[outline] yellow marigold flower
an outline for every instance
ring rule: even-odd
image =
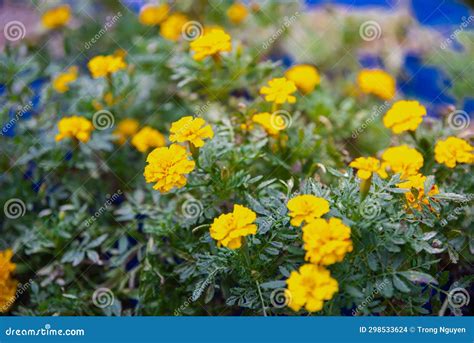
[[[174,13],[167,18],[160,26],[160,33],[165,39],[173,41],[178,41],[182,34],[182,30],[184,25],[189,21],[189,18],[183,14],[179,13]]]
[[[148,155],[146,160],[148,164],[145,168],[144,175],[147,183],[156,183],[153,188],[163,193],[167,192],[174,188],[181,188],[186,185],[187,180],[185,175],[190,173],[195,168],[195,162],[188,159],[189,154],[185,148],[176,144],[172,144],[169,148],[165,147],[156,148]]]
[[[470,145],[467,141],[456,137],[448,137],[447,139],[443,140],[437,142],[435,146],[435,158],[437,162],[445,165],[450,168],[454,168],[457,163],[461,163],[474,164],[474,147]]]
[[[16,268],[16,264],[12,263],[11,259],[13,255],[13,251],[10,249],[6,249],[8,250],[0,251],[0,313],[7,312],[15,300],[16,291],[17,287],[17,281],[12,278],[12,274]]]
[[[69,90],[69,84],[73,82],[77,79],[78,72],[78,68],[75,66],[69,68],[66,72],[62,73],[61,73],[55,78],[54,79],[52,85],[55,90],[60,93],[63,93]]]
[[[260,90],[260,94],[265,95],[265,100],[269,102],[273,102],[277,104],[292,103],[296,102],[296,97],[290,94],[294,93],[297,89],[294,82],[283,77],[281,78],[275,78],[269,81],[267,86],[263,86]]]
[[[233,213],[223,214],[216,218],[214,220],[210,228],[210,234],[213,239],[217,240],[219,246],[224,246],[230,249],[237,249],[241,247],[242,243],[242,238],[246,236],[256,234],[257,230],[257,226],[254,223],[256,219],[256,213],[246,207],[239,205],[234,205]]]
[[[305,259],[315,264],[322,265],[329,265],[342,261],[347,252],[351,252],[353,248],[351,238],[351,229],[343,223],[341,219],[335,218],[330,218],[329,221],[322,219],[317,219],[309,223],[303,227],[303,234],[304,248],[306,251]]]
[[[201,118],[194,118],[191,116],[186,116],[175,122],[171,124],[170,133],[170,142],[188,142],[192,143],[196,147],[202,147],[204,144],[204,139],[213,139],[214,133],[211,126],[206,124],[205,120]]]
[[[266,131],[268,135],[277,136],[281,130],[285,129],[285,118],[277,114],[271,114],[267,112],[259,113],[252,116],[252,121],[260,125]]]
[[[168,15],[170,9],[168,4],[155,5],[153,4],[149,4],[142,7],[139,14],[139,22],[144,25],[153,26],[158,25],[166,19]]]
[[[110,55],[102,56],[104,55],[94,56],[88,63],[88,67],[94,79],[95,78],[105,77],[120,70],[125,69],[127,65],[122,56],[116,55]]]
[[[239,24],[244,21],[248,14],[248,11],[245,5],[239,2],[234,2],[228,9],[226,13],[228,17],[233,24]]]
[[[77,116],[69,116],[61,119],[58,124],[58,129],[59,133],[55,137],[55,141],[60,141],[66,138],[73,138],[83,143],[89,141],[93,127],[91,121],[83,117]]]
[[[231,38],[224,30],[218,29],[212,29],[208,32],[206,32],[201,36],[195,40],[190,43],[190,49],[194,52],[193,59],[197,61],[200,61],[209,56],[215,56],[222,52],[230,52],[232,47],[231,42]]]
[[[419,169],[423,166],[424,160],[422,155],[416,149],[403,145],[401,146],[393,147],[387,149],[382,155],[383,165],[388,166],[393,173],[397,174],[401,174],[402,180],[408,176],[413,175],[418,173]]]
[[[143,153],[147,151],[151,148],[162,147],[166,145],[166,141],[164,136],[158,131],[149,126],[145,126],[137,133],[132,137],[131,143],[137,150]]]
[[[429,205],[429,201],[428,198],[435,195],[439,193],[438,187],[434,184],[426,196],[424,189],[424,185],[427,177],[420,174],[415,174],[417,175],[408,176],[406,181],[401,183],[397,184],[397,188],[406,189],[410,190],[405,194],[405,196],[409,206],[416,209],[421,210],[421,203]],[[414,195],[413,191],[414,188],[416,191]]]
[[[360,179],[365,180],[369,179],[373,173],[377,173],[382,178],[386,178],[388,175],[381,163],[377,158],[371,157],[360,157],[352,161],[349,166],[358,169],[357,175]]]
[[[54,29],[59,28],[65,26],[69,22],[71,15],[71,8],[67,5],[62,5],[51,9],[47,11],[43,14],[41,19],[43,26],[49,29]]]
[[[329,212],[329,202],[323,198],[317,197],[313,195],[299,195],[289,200],[287,206],[290,212],[288,216],[292,217],[291,225],[296,226],[300,226],[303,221],[307,223],[311,222],[325,214]]]
[[[119,143],[120,144],[124,144],[127,140],[130,136],[131,137],[136,134],[139,128],[139,123],[136,119],[127,118],[122,120],[118,123],[116,130],[114,131],[114,135],[116,136]]]
[[[357,77],[357,83],[359,88],[366,94],[372,94],[377,96],[382,99],[387,100],[393,99],[396,93],[396,83],[394,79],[391,75],[384,71],[379,69],[365,69],[360,71]]]
[[[338,290],[338,283],[335,279],[331,277],[329,270],[321,266],[310,264],[300,266],[299,271],[292,271],[289,278],[287,280],[287,290],[289,302],[288,306],[295,311],[299,311],[303,307],[310,312],[316,312],[322,310],[325,301],[330,300]]]
[[[296,65],[292,67],[286,71],[285,76],[288,80],[293,81],[298,89],[305,94],[312,92],[316,86],[320,84],[320,76],[317,69],[311,65]]]
[[[383,122],[386,127],[391,129],[393,133],[398,134],[408,130],[415,131],[427,113],[426,108],[417,101],[407,101],[403,100],[395,103],[392,106],[387,112],[383,118]]]

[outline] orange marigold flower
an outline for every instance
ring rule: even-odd
[[[200,147],[204,146],[204,139],[213,139],[214,133],[211,126],[206,124],[205,120],[201,118],[194,118],[191,116],[186,116],[175,122],[171,124],[170,133],[170,142],[188,142],[192,143],[196,147]]]
[[[369,94],[373,94],[384,100],[390,100],[394,98],[396,93],[396,83],[393,77],[389,74],[383,70],[377,69],[365,69],[360,71],[357,77],[357,83],[359,87],[364,93]]]
[[[174,13],[167,18],[160,26],[160,32],[161,36],[168,40],[173,41],[178,41],[182,34],[182,30],[185,25],[189,20],[189,18],[183,14],[179,13]]]
[[[152,26],[158,25],[166,19],[168,15],[170,8],[168,4],[155,5],[153,4],[147,4],[141,8],[139,15],[139,19],[140,23],[145,25]]]
[[[289,200],[287,206],[290,212],[288,216],[292,217],[291,225],[296,226],[300,226],[303,221],[307,223],[311,222],[325,214],[329,212],[329,202],[323,198],[317,197],[313,195],[299,195]]]
[[[267,86],[263,86],[260,90],[260,94],[265,95],[265,100],[269,102],[273,102],[277,104],[292,103],[296,103],[296,97],[292,95],[297,89],[294,82],[283,77],[281,78],[275,78],[269,81]]]
[[[233,24],[239,24],[244,21],[248,14],[248,12],[247,7],[243,4],[239,2],[234,2],[228,9],[226,13],[228,17]]]
[[[350,238],[351,234],[351,229],[343,223],[341,219],[335,218],[331,218],[327,221],[324,219],[317,219],[309,223],[303,227],[303,234],[304,248],[306,251],[305,259],[315,264],[329,265],[342,261],[345,255],[353,250],[352,242]]]
[[[420,174],[416,174],[407,177],[407,180],[401,183],[397,184],[398,188],[410,190],[404,194],[408,203],[409,207],[421,210],[421,204],[429,205],[429,198],[439,193],[439,188],[435,185],[433,185],[426,195],[425,192],[425,182],[427,177]]]
[[[210,234],[212,238],[218,241],[218,246],[222,245],[230,249],[237,249],[241,247],[242,243],[242,238],[248,235],[256,234],[257,230],[257,227],[254,223],[256,219],[256,213],[246,207],[239,205],[234,205],[233,213],[223,214],[216,218],[214,220],[210,228]]]
[[[154,189],[164,193],[168,192],[174,188],[181,188],[185,186],[187,182],[186,175],[195,169],[195,162],[188,159],[189,154],[185,148],[176,144],[172,144],[169,148],[165,147],[156,148],[148,155],[146,161],[148,164],[145,168],[144,175],[147,183],[156,183],[153,187]]]
[[[66,138],[73,138],[83,143],[89,142],[91,134],[93,130],[93,126],[91,121],[83,117],[77,116],[69,116],[61,119],[58,124],[58,129],[59,133],[56,135],[55,140],[60,141]]]
[[[396,135],[405,131],[415,131],[427,113],[426,108],[417,101],[407,101],[403,100],[395,103],[392,106],[387,112],[384,117],[383,120],[385,127],[390,128]]]
[[[166,141],[164,136],[158,131],[149,126],[145,126],[137,133],[132,137],[131,143],[137,150],[143,153],[149,150],[150,148],[161,147],[166,145]]]
[[[449,168],[454,168],[457,163],[461,163],[474,164],[474,147],[469,144],[466,140],[455,137],[448,137],[447,139],[438,141],[435,146],[435,158],[437,162],[445,165]]]
[[[131,118],[127,118],[122,120],[118,123],[116,130],[114,131],[114,135],[116,136],[119,143],[120,144],[124,144],[127,140],[129,138],[136,134],[139,128],[139,122],[136,120]]]
[[[296,65],[292,67],[286,71],[285,76],[288,80],[293,81],[298,89],[305,94],[312,92],[316,86],[320,84],[320,76],[317,69],[311,65]]]
[[[13,279],[12,275],[16,268],[16,264],[12,263],[11,260],[13,256],[13,251],[10,249],[6,249],[8,250],[0,251],[0,313],[7,312],[10,307],[14,303],[16,294],[17,286],[17,281]]]
[[[88,63],[88,68],[91,73],[93,78],[105,77],[118,71],[126,68],[127,66],[126,62],[124,61],[122,56],[118,55],[110,55],[104,56],[100,55],[91,59]]]
[[[230,52],[232,47],[231,42],[231,37],[224,31],[220,29],[211,29],[195,40],[191,42],[190,47],[193,52],[194,52],[193,59],[197,61],[200,61],[209,56],[213,56],[217,55],[222,52]]]
[[[312,264],[305,264],[300,267],[298,271],[292,271],[287,281],[287,296],[289,300],[288,306],[295,311],[299,311],[303,307],[310,312],[316,312],[322,310],[325,301],[330,300],[338,290],[338,283],[335,279],[331,277],[329,270],[323,267]]]
[[[65,26],[69,22],[71,15],[71,8],[67,5],[62,5],[51,9],[47,11],[43,14],[41,19],[43,26],[49,29],[56,29]]]
[[[400,146],[388,148],[382,155],[383,165],[385,167],[389,167],[392,172],[396,174],[401,174],[401,178],[403,179],[411,175],[417,174],[422,167],[424,162],[423,156],[415,149],[404,145]]]
[[[349,166],[358,169],[357,175],[360,179],[365,180],[369,179],[373,173],[377,173],[381,178],[386,178],[388,175],[381,163],[377,158],[371,157],[360,157],[352,161]]]

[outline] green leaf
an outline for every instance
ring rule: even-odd
[[[350,295],[356,298],[363,298],[364,296],[364,294],[355,287],[353,286],[349,286],[349,285],[345,287],[346,292]]]
[[[379,288],[380,291],[383,296],[387,298],[391,298],[393,295],[394,290],[393,287],[392,282],[388,279],[384,279],[384,280],[379,282],[378,284],[381,285]]]
[[[260,287],[266,289],[286,288],[286,281],[280,280],[276,280],[278,281],[271,281],[260,284]]]
[[[396,275],[393,275],[393,283],[395,287],[396,288],[400,291],[406,293],[410,292],[410,288]]]
[[[417,271],[405,271],[401,272],[397,272],[406,278],[411,281],[417,283],[424,283],[428,284],[430,283],[434,284],[438,284],[437,280],[432,276],[426,273],[421,272]]]

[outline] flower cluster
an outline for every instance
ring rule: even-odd
[[[13,256],[13,251],[10,249],[6,249],[8,250],[0,251],[0,313],[7,311],[14,301],[17,287],[17,281],[12,278],[12,273],[16,270],[16,265],[10,261]]]
[[[438,187],[434,183],[426,193],[425,191],[425,186],[427,177],[420,174],[416,174],[414,175],[408,176],[406,181],[399,183],[397,186],[402,189],[406,189],[407,191],[405,194],[406,199],[409,207],[419,210],[421,209],[422,204],[428,205],[431,209],[429,202],[429,198],[439,193]]]
[[[289,307],[298,312],[304,306],[306,310],[312,312],[321,310],[325,300],[330,300],[338,290],[338,282],[332,278],[329,271],[324,267],[342,261],[346,254],[352,251],[351,229],[342,222],[342,220],[334,217],[326,220],[319,217],[329,212],[329,204],[325,199],[310,195],[300,195],[287,202],[292,225],[299,226],[303,222],[307,223],[302,228],[305,253],[305,260],[311,262],[300,267],[299,271],[293,271],[287,281],[290,298]]]
[[[144,174],[147,183],[156,182],[153,188],[162,192],[168,192],[175,187],[180,188],[186,185],[187,180],[185,175],[190,173],[195,168],[195,162],[188,160],[189,152],[183,147],[177,144],[173,144],[168,148],[157,148],[150,153],[147,158],[148,165],[146,166]],[[195,118],[188,116],[182,118],[171,125],[169,141],[182,143],[189,142],[193,148],[198,148],[204,146],[204,139],[213,138],[213,131],[210,125],[206,125],[206,122],[201,118]],[[161,134],[157,135],[158,132],[153,132],[148,129],[144,132],[145,127],[133,137],[132,144],[136,146],[138,150],[144,152],[154,144],[160,144],[155,146],[164,146],[166,143],[165,139]]]

